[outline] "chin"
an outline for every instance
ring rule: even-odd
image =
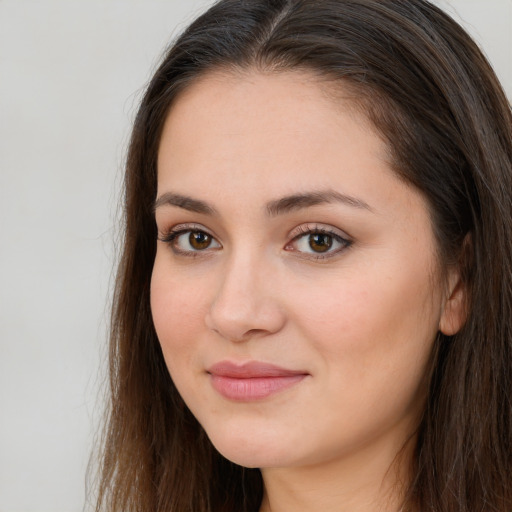
[[[248,468],[261,468],[282,467],[286,467],[291,465],[287,459],[287,457],[282,457],[278,454],[274,453],[269,453],[269,450],[252,450],[245,447],[238,447],[232,446],[226,447],[222,446],[220,447],[214,444],[215,447],[223,457],[238,465]]]
[[[248,431],[243,431],[235,432],[229,429],[221,431],[210,431],[206,430],[208,436],[213,445],[222,456],[234,463],[248,468],[280,467],[293,465],[290,454],[296,454],[288,438],[288,443],[283,443],[283,438],[275,433]]]

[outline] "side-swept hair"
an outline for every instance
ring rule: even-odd
[[[488,62],[464,30],[441,10],[424,0],[221,0],[189,26],[168,51],[145,92],[134,126],[126,165],[124,247],[117,280],[111,326],[110,366],[111,402],[105,432],[97,509],[112,512],[256,512],[263,494],[260,470],[242,468],[226,460],[215,449],[180,397],[168,373],[152,323],[149,295],[157,235],[152,207],[156,196],[156,163],[161,131],[169,108],[178,93],[208,71],[253,69],[273,73],[296,69],[306,70],[350,92],[355,104],[371,120],[388,145],[395,173],[422,192],[428,201],[442,265],[460,265],[468,297],[468,319],[461,332],[451,337],[438,334],[433,352],[427,404],[418,431],[412,478],[406,493],[405,510],[440,512],[511,512],[512,506],[512,121],[510,106]]]

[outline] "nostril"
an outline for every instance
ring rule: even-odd
[[[266,331],[263,329],[250,329],[246,334],[246,336],[254,336],[260,334],[264,334]]]
[[[220,336],[230,341],[238,343],[242,343],[250,340],[256,338],[264,336],[270,332],[263,329],[250,329],[240,334],[239,334],[234,331],[226,329],[223,330],[215,328],[210,329]]]

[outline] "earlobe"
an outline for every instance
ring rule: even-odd
[[[467,313],[466,288],[461,278],[459,270],[453,270],[448,280],[449,285],[448,290],[448,296],[443,308],[439,324],[439,331],[448,336],[456,334],[462,327],[466,321]]]

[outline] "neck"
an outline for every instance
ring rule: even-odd
[[[411,439],[406,446],[393,450],[388,445],[368,447],[356,454],[334,459],[320,464],[288,468],[268,468],[262,469],[265,491],[260,512],[284,512],[292,510],[296,512],[361,512],[401,512],[404,496],[410,477],[410,470],[415,439]]]

